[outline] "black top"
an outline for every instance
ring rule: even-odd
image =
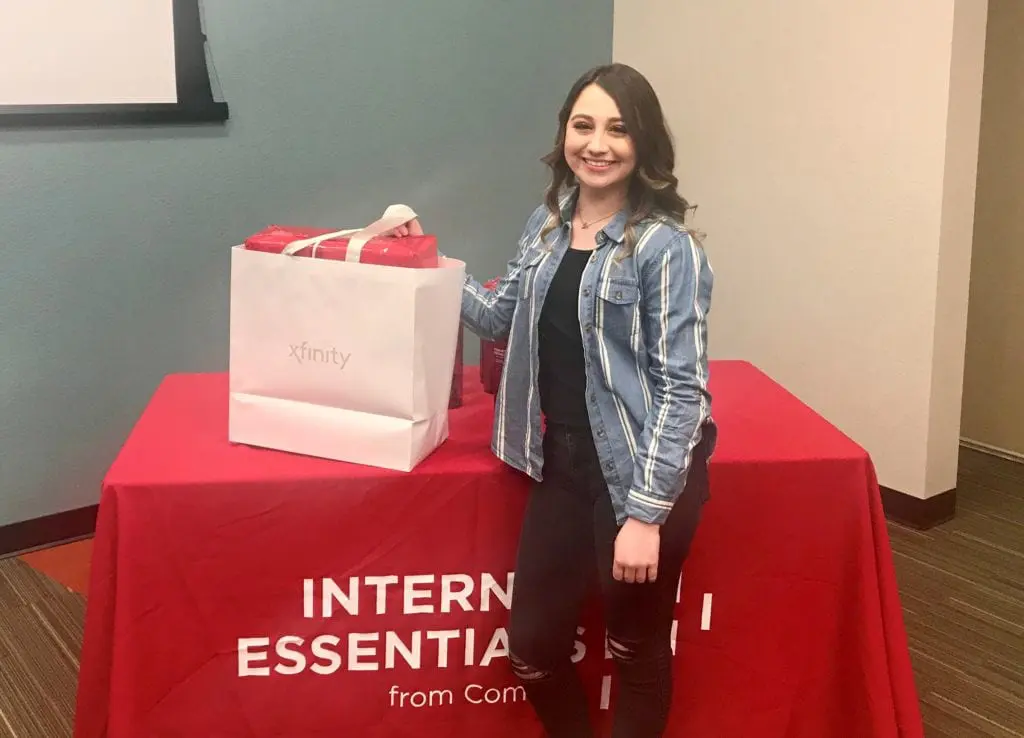
[[[588,428],[590,423],[585,399],[586,379],[582,337],[578,311],[580,286],[584,268],[593,251],[570,248],[566,252],[556,271],[544,302],[539,321],[539,388],[542,411],[548,422]]]

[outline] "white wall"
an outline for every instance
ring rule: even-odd
[[[717,275],[709,346],[714,358],[735,357],[751,360],[871,452],[882,484],[923,499],[955,486],[986,7],[985,0],[957,0],[938,0],[862,0],[842,3],[826,0],[782,0],[770,3],[729,0],[615,0],[613,58],[635,66],[650,78],[661,98],[677,143],[677,168],[683,194],[699,206],[695,223],[708,234],[708,250]]]

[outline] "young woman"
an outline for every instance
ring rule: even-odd
[[[673,147],[656,94],[642,75],[626,65],[614,64],[591,69],[574,84],[561,110],[555,149],[544,158],[554,174],[545,201],[530,217],[505,275],[492,291],[467,276],[462,303],[462,322],[484,338],[508,337],[504,372],[497,396],[492,446],[495,455],[534,479],[521,532],[510,621],[510,661],[544,727],[552,738],[592,736],[587,704],[571,657],[581,608],[588,586],[596,582],[603,597],[609,649],[617,664],[620,688],[613,729],[614,738],[653,738],[664,735],[672,694],[670,634],[678,578],[708,492],[707,464],[717,436],[710,412],[706,339],[713,275],[705,254],[684,222],[688,204],[676,191]],[[398,232],[423,232],[414,220]]]

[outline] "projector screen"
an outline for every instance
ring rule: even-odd
[[[0,0],[0,95],[0,126],[13,126],[224,121],[228,116],[226,103],[214,99],[207,63],[206,39],[202,24],[199,0]]]

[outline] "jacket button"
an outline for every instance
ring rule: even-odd
[[[597,433],[598,437],[602,438],[606,435],[604,429],[599,429]]]
[[[583,293],[584,297],[589,297],[591,292],[589,288],[585,288]]]
[[[620,299],[622,298],[622,294],[621,290],[617,291],[616,291],[615,295],[616,299]]]

